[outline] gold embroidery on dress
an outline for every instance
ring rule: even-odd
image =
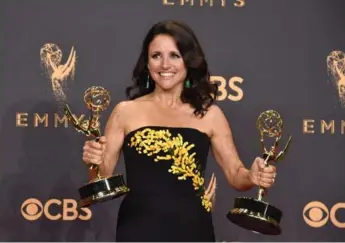
[[[171,173],[177,175],[179,180],[186,180],[187,178],[191,178],[194,189],[202,194],[201,198],[202,204],[208,212],[212,210],[212,203],[209,198],[204,195],[204,177],[203,179],[194,157],[196,152],[189,154],[190,150],[196,145],[183,141],[183,137],[179,134],[175,137],[173,137],[169,130],[154,130],[146,127],[144,130],[138,131],[131,137],[129,146],[135,147],[139,154],[146,154],[147,156],[158,155],[153,159],[156,162],[163,160],[174,160],[169,171]],[[156,154],[163,152],[167,153],[164,157]]]

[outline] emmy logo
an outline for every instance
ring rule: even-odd
[[[327,60],[327,69],[332,81],[334,85],[337,89],[338,94],[341,105],[344,109],[345,105],[345,53],[341,51],[337,50],[333,51],[328,55]]]
[[[61,64],[62,58],[62,52],[60,48],[55,44],[51,43],[47,43],[41,48],[40,53],[41,63],[45,70],[47,75],[51,81],[52,89],[56,99],[61,102],[66,101],[66,95],[63,89],[67,88],[66,82],[69,76],[72,80],[75,74],[76,58],[76,50],[72,46],[68,59],[65,64]]]
[[[90,113],[90,118],[82,121],[82,122],[74,116],[67,102],[67,96],[65,91],[67,87],[67,81],[69,77],[74,78],[76,58],[76,52],[73,46],[72,48],[66,64],[61,64],[62,56],[62,52],[56,44],[48,43],[43,46],[40,51],[41,63],[43,66],[52,83],[52,89],[58,103],[63,106],[64,113],[69,121],[72,123],[76,131],[80,132],[87,137],[90,137],[98,141],[101,135],[100,128],[100,112],[106,110],[110,103],[110,94],[106,89],[100,86],[93,86],[87,89],[84,94],[84,102]],[[99,165],[90,165],[89,168],[90,172],[96,172],[97,177],[92,179],[86,184],[79,188],[80,199],[79,204],[80,207],[86,207],[92,204],[105,201],[119,197],[129,192],[129,188],[125,184],[122,174],[106,177],[100,176]]]

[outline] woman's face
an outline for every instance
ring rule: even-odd
[[[183,85],[186,78],[187,72],[183,59],[178,49],[174,40],[171,36],[167,35],[157,35],[152,41],[149,46],[148,53],[148,68],[150,73],[151,79],[153,79],[157,87],[157,85],[164,90],[168,90],[173,88],[177,86]]]

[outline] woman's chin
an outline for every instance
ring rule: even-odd
[[[174,89],[180,86],[180,84],[178,83],[163,82],[159,84],[159,86],[162,90],[167,91]]]

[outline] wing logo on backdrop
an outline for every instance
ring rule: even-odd
[[[51,83],[52,90],[56,100],[61,104],[65,103],[67,96],[66,94],[68,90],[68,81],[74,79],[75,74],[77,57],[75,48],[72,46],[71,50],[65,63],[62,63],[63,57],[63,53],[57,44],[51,43],[45,43],[40,50],[40,57],[41,65]],[[61,127],[68,128],[69,125],[68,120],[65,114],[53,113],[36,113],[38,112],[30,113],[21,111],[16,113],[16,127],[26,128],[31,127],[35,128],[40,127],[45,128],[52,127],[56,128]],[[244,96],[244,92],[242,86],[244,78],[240,76],[233,76],[229,77],[218,75],[211,75],[210,82],[218,84],[218,95],[217,100],[222,101],[227,101],[238,102],[242,100]],[[75,117],[80,123],[85,119],[85,115],[81,113],[78,117],[75,113]]]
[[[211,7],[216,6],[226,7],[227,5],[227,0],[164,0],[162,1],[163,5],[172,6],[198,6],[200,7],[207,6]],[[238,8],[244,7],[246,4],[246,0],[231,0],[234,6]]]
[[[326,59],[327,71],[328,75],[333,86],[336,92],[341,107],[345,109],[345,53],[339,50],[335,50],[330,52]],[[303,119],[303,124],[302,126],[303,134],[329,134],[333,135],[336,133],[345,134],[345,120],[323,120],[307,119]]]
[[[336,88],[338,97],[341,105],[344,109],[345,107],[345,53],[341,51],[337,50],[335,50],[330,53],[327,58],[327,67],[328,73],[335,88]]]
[[[64,91],[67,87],[66,82],[68,78],[74,79],[76,62],[76,50],[72,46],[68,59],[65,64],[61,64],[62,58],[62,52],[60,48],[55,44],[51,43],[47,43],[40,49],[40,53],[41,63],[46,72],[47,75],[51,82],[52,88],[55,98],[59,101],[66,101],[66,95]]]
[[[51,83],[53,94],[58,103],[63,104],[67,98],[66,93],[68,89],[67,80],[73,80],[75,75],[76,63],[77,58],[76,53],[74,46],[73,45],[71,49],[67,59],[65,63],[62,63],[63,57],[62,51],[59,46],[53,43],[46,43],[41,47],[40,52],[40,59],[41,65],[46,75]],[[66,115],[61,116],[57,113],[52,114],[44,113],[36,113],[30,114],[26,112],[16,112],[16,127],[28,127],[31,125],[34,127],[48,127],[49,123],[54,124],[55,129],[62,124],[66,129],[68,126],[68,121]],[[80,117],[75,117],[81,122],[84,118],[83,113]]]

